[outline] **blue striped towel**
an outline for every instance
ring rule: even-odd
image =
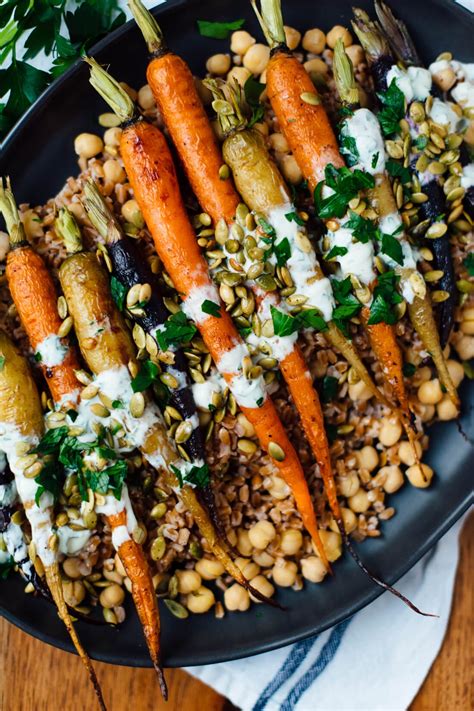
[[[226,696],[243,711],[379,711],[402,711],[408,707],[420,687],[440,649],[448,623],[458,555],[458,538],[461,525],[460,521],[445,536],[396,586],[420,608],[438,614],[439,618],[427,618],[416,615],[387,592],[365,609],[327,631],[291,646],[250,658],[215,665],[187,668],[188,672]]]

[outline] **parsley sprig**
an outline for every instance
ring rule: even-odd
[[[191,484],[197,487],[202,488],[208,485],[210,481],[210,475],[208,466],[205,462],[202,466],[194,465],[183,475],[179,469],[171,464],[171,468],[177,477],[180,487],[187,483]]]
[[[245,98],[249,106],[252,110],[252,115],[248,123],[248,128],[252,127],[256,123],[262,121],[265,111],[264,105],[260,101],[260,97],[265,88],[265,84],[258,81],[252,76],[249,76],[244,85],[244,92]]]
[[[179,345],[185,343],[190,342],[197,331],[196,326],[188,320],[184,312],[179,311],[174,314],[170,315],[164,324],[163,329],[157,330],[156,335],[157,341],[161,349],[165,351],[171,346]]]
[[[378,118],[383,132],[385,136],[389,136],[399,132],[399,122],[404,117],[405,111],[405,97],[403,93],[397,86],[395,79],[393,79],[387,91],[378,94],[382,107],[378,115]]]
[[[314,193],[314,201],[319,217],[323,219],[328,219],[332,217],[343,217],[350,201],[358,195],[359,191],[369,188],[373,188],[375,184],[375,180],[373,176],[358,169],[352,171],[345,167],[337,168],[332,164],[328,164],[325,169],[325,180],[320,182],[316,187]],[[323,198],[322,193],[325,185],[335,191],[330,196]]]
[[[397,322],[398,316],[393,308],[404,300],[397,290],[397,286],[400,278],[394,271],[388,271],[379,275],[373,294],[373,301],[370,308],[370,316],[368,322],[369,326],[382,322],[392,325]]]
[[[307,309],[300,312],[294,316],[283,312],[275,307],[271,306],[271,313],[274,330],[274,334],[281,337],[288,336],[304,328],[312,328],[318,331],[326,331],[328,327],[322,316],[320,314],[317,309]]]

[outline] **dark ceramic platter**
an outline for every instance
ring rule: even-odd
[[[246,613],[230,614],[218,622],[212,614],[192,616],[186,621],[178,621],[162,605],[164,662],[166,666],[200,665],[242,657],[280,647],[321,631],[348,617],[381,594],[346,555],[335,567],[335,576],[321,585],[308,584],[302,592],[278,590],[278,598],[288,609],[284,612],[264,606],[254,606]],[[428,490],[418,490],[407,485],[392,499],[398,514],[384,526],[382,538],[365,542],[360,549],[364,559],[373,571],[392,583],[410,569],[450,527],[468,507],[470,492],[469,471],[472,467],[472,448],[458,431],[456,423],[433,426],[430,451],[425,460],[437,471],[435,481]],[[97,131],[97,117],[106,107],[88,84],[86,67],[78,63],[50,88],[30,110],[5,143],[0,160],[0,175],[10,174],[19,202],[41,203],[59,191],[67,176],[76,174],[77,168],[72,147],[74,136],[83,131]],[[247,28],[257,37],[261,37],[248,0],[172,0],[155,10],[170,46],[190,63],[195,73],[202,73],[206,58],[215,52],[228,51],[228,42],[201,38],[196,29],[196,19],[231,20],[245,16]],[[451,50],[459,60],[474,61],[472,42],[474,23],[472,14],[447,0],[411,0],[393,3],[399,16],[407,22],[421,56],[429,63],[440,51]],[[17,577],[0,584],[0,611],[7,619],[41,640],[70,651],[71,645],[53,607],[46,602],[24,594],[22,581]],[[143,634],[129,602],[126,623],[118,629],[79,622],[77,627],[85,647],[93,658],[112,663],[136,666],[150,666]],[[143,85],[147,58],[141,36],[133,23],[128,23],[98,44],[92,53],[102,63],[110,64],[114,75],[136,87]],[[318,26],[327,29],[336,23],[348,25],[351,15],[351,2],[347,0],[320,2],[313,0],[284,1],[284,14],[287,24],[302,29]],[[466,386],[462,394],[464,405],[463,428],[474,432],[468,402],[473,399]],[[371,10],[370,3],[363,1],[359,5]]]

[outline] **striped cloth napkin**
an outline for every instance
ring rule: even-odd
[[[243,711],[356,711],[402,711],[408,707],[419,689],[440,649],[448,623],[459,551],[458,540],[462,522],[458,522],[424,558],[398,582],[397,587],[420,608],[438,614],[438,619],[418,616],[388,592],[351,618],[320,634],[290,646],[250,658],[207,666],[191,667],[186,670],[228,698]]]

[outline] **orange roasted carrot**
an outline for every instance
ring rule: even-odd
[[[198,246],[194,231],[187,215],[182,199],[172,157],[164,136],[158,128],[137,117],[135,107],[118,83],[92,60],[87,60],[91,66],[91,83],[108,102],[124,122],[120,145],[120,152],[135,195],[163,263],[184,303],[184,311],[196,323],[217,367],[221,371],[243,412],[253,425],[262,446],[272,457],[282,476],[293,491],[298,509],[323,561],[329,566],[319,534],[314,508],[301,464],[281,422],[271,399],[267,396],[262,378],[246,379],[243,362],[251,361],[248,350],[228,314],[222,307],[218,293],[209,275],[207,264]],[[208,154],[204,152],[200,160],[205,161]]]
[[[29,245],[9,185],[6,190],[1,182],[0,187],[0,206],[6,219],[10,245],[7,261],[6,273],[11,294],[24,329],[40,363],[54,401],[58,403],[71,404],[77,401],[79,386],[74,370],[80,367],[76,355],[66,339],[61,337],[62,321],[57,310],[57,294],[53,280],[43,260]]]

